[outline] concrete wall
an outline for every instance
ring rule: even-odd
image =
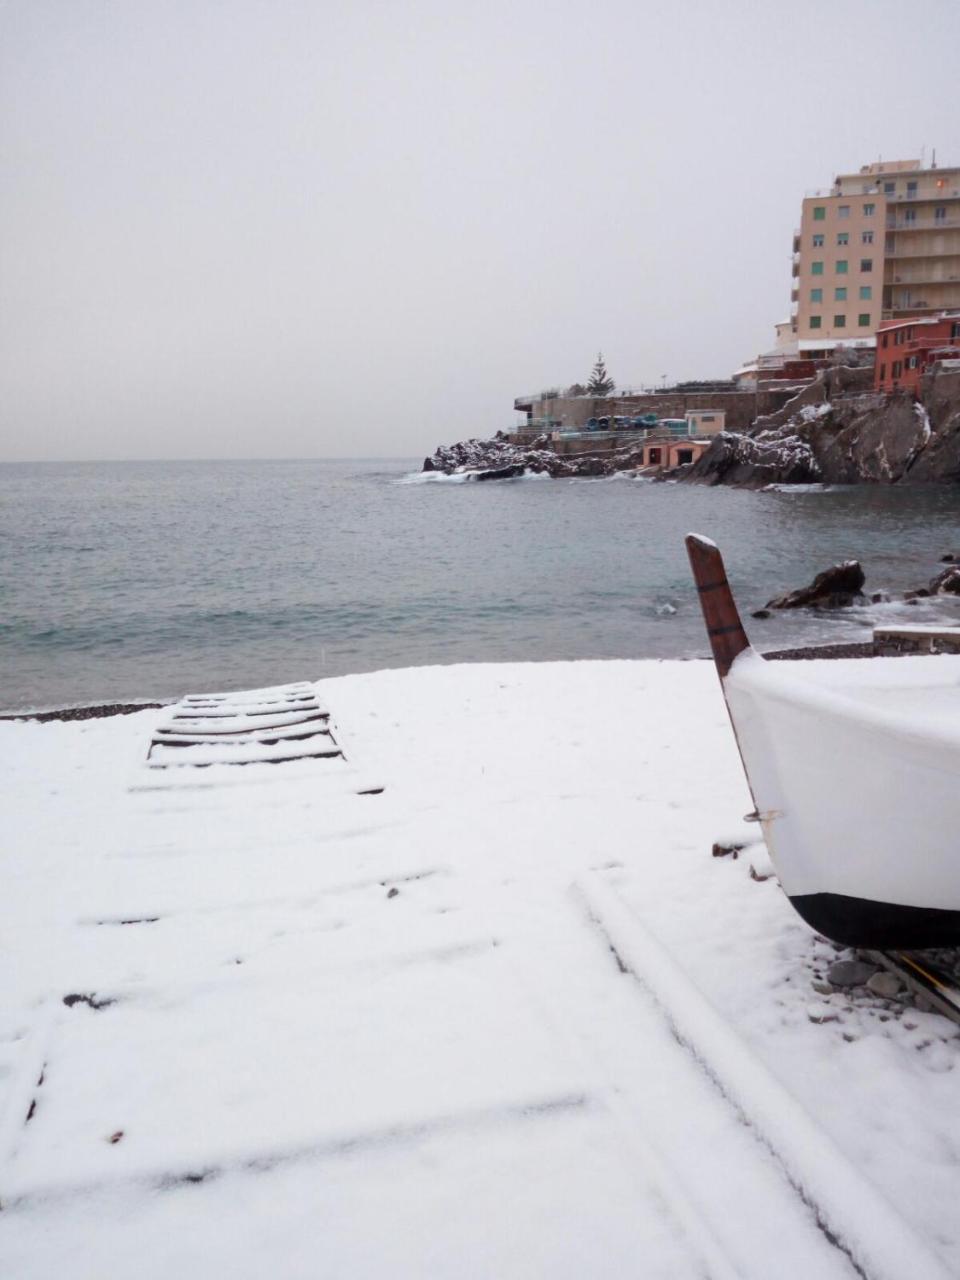
[[[650,412],[660,417],[684,418],[689,410],[716,410],[725,414],[725,429],[736,432],[745,431],[757,416],[775,412],[794,394],[794,390],[761,390],[760,392],[748,391],[686,393],[668,391],[603,399],[574,398],[558,397],[533,403],[534,418],[542,418],[560,422],[563,429],[581,429],[590,418],[610,415],[629,416]]]

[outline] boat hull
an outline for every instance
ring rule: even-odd
[[[960,658],[881,659],[833,665],[817,675],[806,663],[766,662],[750,647],[729,588],[719,550],[708,540],[692,535],[686,540],[717,668],[761,829],[782,888],[799,914],[818,932],[841,944],[880,950],[960,946]]]
[[[790,897],[791,904],[810,927],[829,939],[846,946],[882,950],[956,946],[960,941],[960,910],[907,906],[830,893],[816,893]]]

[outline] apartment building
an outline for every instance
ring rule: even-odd
[[[794,237],[793,289],[796,323],[795,339],[800,353],[814,357],[827,355],[839,346],[874,347],[876,330],[882,317],[886,197],[873,192],[858,195],[842,193],[809,196],[803,200],[800,229]]]
[[[830,190],[807,196],[802,202],[801,225],[794,238],[792,307],[789,331],[782,334],[781,345],[794,345],[803,355],[826,356],[839,347],[875,347],[875,332],[882,321],[937,313],[960,307],[960,168],[941,168],[914,160],[874,162],[851,174],[838,174]]]

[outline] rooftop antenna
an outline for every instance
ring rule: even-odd
[[[937,169],[936,158],[936,151],[935,146],[933,149],[932,147],[931,169]]]

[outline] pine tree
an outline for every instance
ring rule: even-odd
[[[601,351],[593,368],[587,388],[588,394],[595,397],[607,397],[617,388],[614,380],[609,376],[603,358]]]

